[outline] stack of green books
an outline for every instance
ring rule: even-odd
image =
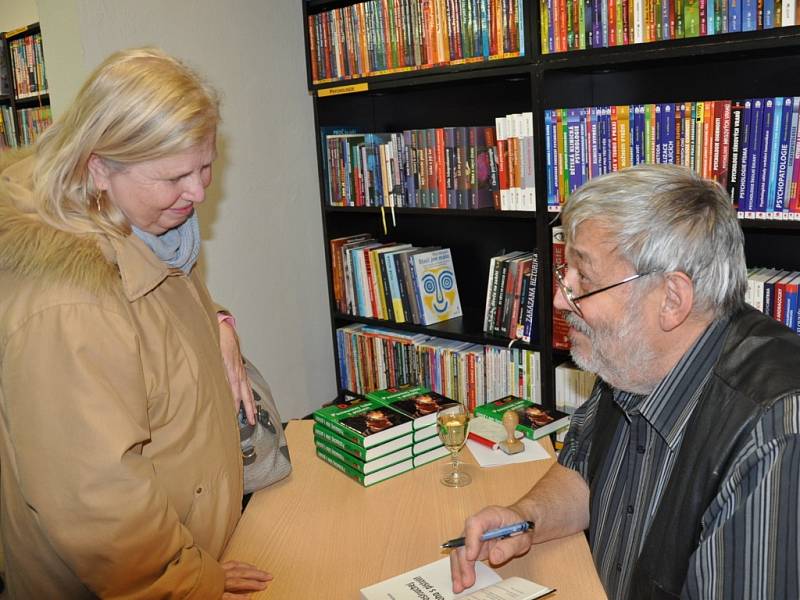
[[[314,412],[314,440],[318,457],[364,486],[369,486],[447,455],[446,450],[437,435],[436,414],[439,407],[453,405],[457,402],[422,387],[405,386],[371,393],[365,398],[324,407]]]
[[[414,444],[413,449],[415,467],[422,465],[449,454],[439,438],[436,420],[437,412],[442,409],[457,405],[459,403],[425,387],[406,385],[368,393],[367,397],[376,401],[412,419]]]

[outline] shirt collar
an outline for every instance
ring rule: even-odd
[[[729,322],[729,318],[714,320],[667,375],[649,395],[643,396],[617,390],[614,391],[614,399],[627,415],[635,411],[639,412],[661,436],[670,448],[675,449],[682,438],[681,433],[698,402],[699,396],[721,352]]]
[[[123,238],[100,236],[99,246],[107,258],[117,264],[122,282],[122,287],[126,297],[129,301],[134,301],[150,292],[174,272],[180,273],[180,269],[172,269],[158,258],[153,253],[139,238],[131,234]]]

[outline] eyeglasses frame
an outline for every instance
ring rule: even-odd
[[[645,273],[637,273],[627,277],[622,280],[612,284],[575,297],[573,290],[566,282],[562,273],[568,268],[568,263],[562,263],[554,269],[556,281],[561,292],[571,310],[576,313],[579,317],[583,318],[583,313],[578,303],[579,301],[595,295],[612,289],[645,276],[655,273],[657,271],[652,271]]]

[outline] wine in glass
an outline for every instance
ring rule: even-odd
[[[459,469],[458,453],[466,441],[470,416],[470,412],[461,404],[438,410],[437,419],[439,437],[451,453],[451,468],[440,481],[445,485],[451,487],[460,487],[468,485],[471,481],[470,475]]]

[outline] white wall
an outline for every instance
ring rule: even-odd
[[[51,76],[51,99],[60,108],[67,104],[88,72],[115,49],[143,45],[157,45],[190,63],[222,93],[222,122],[218,143],[219,160],[215,164],[215,181],[199,213],[202,225],[204,269],[211,294],[236,315],[244,350],[269,381],[284,419],[304,416],[335,395],[334,368],[327,303],[327,287],[319,203],[312,101],[306,89],[302,10],[302,3],[295,0],[242,0],[223,2],[216,0],[38,0],[49,72],[53,72],[56,60],[80,67],[63,66],[69,77]],[[80,32],[80,40],[55,32],[61,22]]]
[[[37,22],[39,19],[36,0],[0,0],[0,32],[8,31]]]

